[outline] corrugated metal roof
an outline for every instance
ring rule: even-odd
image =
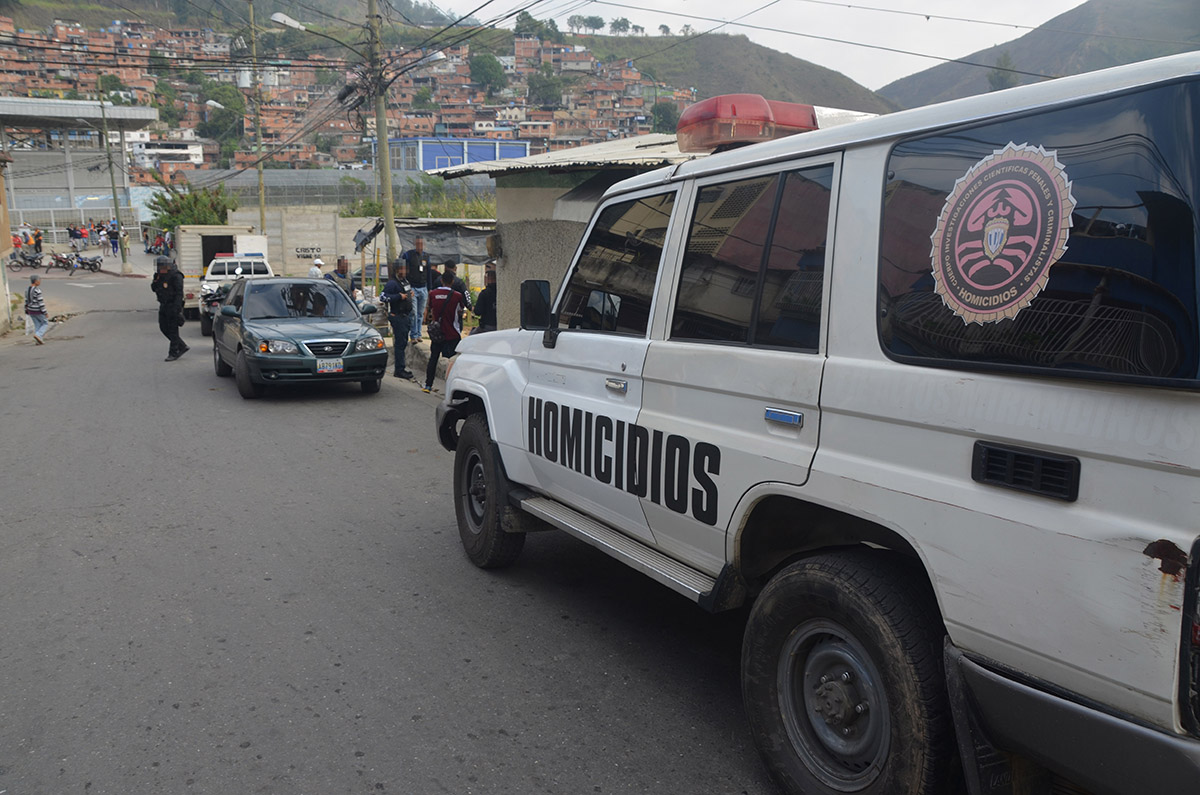
[[[649,134],[635,137],[614,140],[586,146],[553,151],[529,157],[472,163],[433,170],[429,173],[452,179],[477,174],[485,174],[492,177],[517,172],[555,170],[577,170],[600,167],[627,166],[650,169],[686,161],[699,155],[680,153],[674,134]]]

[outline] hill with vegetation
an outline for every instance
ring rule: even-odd
[[[775,100],[799,102],[880,113],[895,109],[890,103],[840,73],[753,43],[741,35],[711,34],[702,36],[574,35],[543,27],[529,18],[539,34],[552,31],[554,40],[587,47],[604,63],[628,61],[660,83],[677,88],[694,89],[698,99],[726,93],[756,93]],[[124,0],[119,7],[83,0],[0,0],[0,14],[13,17],[17,26],[28,29],[45,28],[57,18],[79,23],[92,30],[107,27],[117,18],[138,19],[164,27],[206,27],[236,34],[246,32],[245,4],[198,3],[193,0]],[[363,13],[362,3],[354,0],[259,0],[254,8],[261,27],[274,11],[282,11],[350,41],[355,37],[351,24]],[[382,35],[385,46],[425,44],[432,26],[447,22],[435,7],[410,0],[390,0],[380,5],[385,17]],[[260,52],[312,49],[312,39],[295,31],[276,31],[260,40]],[[512,53],[512,31],[488,29],[471,38],[472,52]],[[459,38],[467,29],[458,29],[451,37]]]
[[[889,102],[842,74],[795,57],[751,42],[743,35],[709,34],[701,37],[663,36],[648,37],[628,36],[567,36],[567,42],[587,46],[601,62],[632,61],[635,67],[660,82],[679,88],[695,88],[697,99],[728,93],[756,93],[771,99],[878,113],[885,113],[896,109]]]
[[[1200,48],[1200,14],[1196,0],[1093,0],[1058,16],[1014,41],[965,56],[962,60],[983,66],[946,63],[896,81],[880,89],[878,93],[901,107],[916,107],[1044,79],[1082,73]],[[997,64],[1015,71],[996,70]]]

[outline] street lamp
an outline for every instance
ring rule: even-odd
[[[115,175],[115,171],[108,132],[107,118],[105,110],[105,102],[102,97],[99,102],[102,121],[102,129],[100,130],[104,144],[110,178],[114,217],[117,221],[118,248],[121,254],[123,275],[132,274],[132,267],[128,260],[127,249],[122,240],[122,226],[120,218],[120,206]],[[95,130],[94,125],[82,118],[76,119]]]
[[[308,32],[334,42],[367,60],[371,77],[368,84],[375,99],[377,169],[383,201],[383,211],[386,239],[387,262],[390,268],[397,258],[399,246],[395,225],[390,158],[390,142],[386,114],[386,89],[382,77],[382,69],[379,58],[380,34],[380,18],[377,7],[377,0],[368,0],[368,21],[369,41],[366,53],[340,39],[310,28],[286,14],[279,12],[272,14],[271,21],[280,26]],[[348,94],[343,89],[343,95],[339,95],[339,100],[344,102]]]

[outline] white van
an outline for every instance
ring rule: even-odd
[[[436,418],[442,444],[455,452],[453,500],[469,559],[483,568],[513,564],[529,530],[552,526],[567,531],[713,611],[752,604],[741,657],[748,723],[768,768],[786,791],[801,793],[1179,793],[1200,791],[1200,147],[1200,54],[1194,53],[922,108],[728,151],[622,181],[602,198],[554,300],[545,282],[522,284],[522,327],[464,339]]]

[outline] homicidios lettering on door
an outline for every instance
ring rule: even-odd
[[[527,400],[528,452],[605,484],[661,505],[679,514],[690,514],[698,521],[712,526],[717,522],[719,493],[713,477],[720,474],[721,450],[715,445],[612,418],[608,416],[537,398]]]

